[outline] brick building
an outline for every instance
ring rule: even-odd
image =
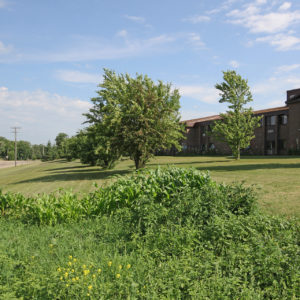
[[[255,130],[255,138],[252,140],[249,148],[242,150],[246,153],[258,155],[285,155],[291,153],[300,153],[300,89],[288,90],[287,95],[286,106],[254,111],[254,115],[259,116],[263,116],[260,127]],[[186,125],[186,140],[182,142],[183,152],[199,154],[215,153],[228,155],[231,154],[231,150],[227,144],[216,140],[209,134],[213,122],[220,119],[219,115],[183,121]]]

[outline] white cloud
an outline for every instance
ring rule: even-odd
[[[239,0],[227,0],[222,3],[218,5],[218,7],[208,11],[206,13],[211,15],[220,13],[220,12],[228,10],[234,3],[238,1]]]
[[[184,18],[183,21],[189,22],[195,24],[203,22],[209,22],[211,18],[209,16],[201,15],[194,15],[196,16],[187,17],[189,18]]]
[[[193,99],[195,99],[202,102],[213,104],[218,102],[219,98],[219,94],[217,90],[217,89],[205,86],[195,85],[181,85],[183,86],[179,86],[179,91],[182,96],[189,97]]]
[[[300,48],[300,38],[290,35],[282,34],[279,34],[275,35],[271,35],[259,38],[256,39],[257,42],[266,42],[275,47],[276,47],[276,49],[280,51],[295,50],[299,50]]]
[[[283,10],[281,11],[287,10],[291,8],[291,3],[289,2],[284,2],[279,8],[279,10]]]
[[[89,102],[50,93],[42,90],[31,91],[12,91],[5,87],[0,87],[0,136],[6,136],[11,126],[17,125],[22,127],[22,139],[28,140],[35,143],[46,143],[48,139],[54,139],[58,132],[63,132],[72,135],[81,127],[81,123],[85,120],[81,113],[87,112],[91,105]]]
[[[229,63],[229,65],[233,68],[237,68],[241,65],[240,64],[239,62],[235,60],[231,60]]]
[[[143,17],[137,16],[133,16],[125,15],[125,19],[126,18],[130,20],[138,23],[145,23],[146,19]]]
[[[8,54],[12,52],[13,51],[13,47],[10,45],[6,46],[5,44],[4,46],[4,43],[0,41],[0,55]],[[1,1],[0,4],[1,6]]]
[[[285,76],[281,75],[279,76],[274,76],[264,81],[260,81],[259,83],[253,84],[251,90],[253,95],[254,101],[254,109],[260,109],[277,106],[284,106],[286,99],[286,91],[288,90],[295,89],[300,87],[300,76]],[[254,100],[257,98],[261,100],[259,105],[255,103],[258,103]]]
[[[126,36],[127,38],[128,33],[125,29],[120,31],[117,33],[117,36],[125,38]]]
[[[187,120],[199,118],[215,115],[218,115],[219,113],[220,112],[211,111],[207,111],[203,112],[199,107],[199,109],[189,110],[183,110],[183,108],[180,112],[181,116],[181,120]]]
[[[199,35],[195,33],[189,33],[187,36],[187,38],[188,42],[198,49],[204,48],[205,44],[201,39],[200,35]]]
[[[7,6],[8,4],[9,3],[5,0],[0,0],[0,8],[3,8]]]
[[[298,69],[300,69],[300,64],[293,64],[291,65],[283,65],[277,68],[276,73],[283,73],[292,71]]]
[[[11,58],[11,61],[36,61],[59,62],[88,61],[94,60],[117,59],[142,55],[148,55],[157,52],[163,52],[167,50],[174,50],[170,46],[178,37],[163,34],[161,35],[145,39],[140,39],[128,38],[120,40],[120,39],[113,41],[106,41],[93,37],[76,37],[75,41],[70,42],[68,48],[55,52],[30,53],[26,54],[25,53],[18,57]]]
[[[258,5],[263,5],[267,3],[267,0],[257,0],[254,2]]]
[[[291,26],[300,22],[300,11],[288,11],[287,4],[285,4],[286,9],[275,12],[263,12],[261,7],[257,3],[253,3],[245,6],[242,10],[236,9],[227,14],[230,19],[230,23],[241,25],[249,29],[250,32],[255,33],[278,33],[283,31],[287,29]]]
[[[61,80],[68,82],[79,83],[96,83],[96,84],[100,82],[102,78],[100,75],[83,72],[72,70],[60,70],[56,72],[56,77]]]

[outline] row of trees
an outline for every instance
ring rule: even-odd
[[[134,79],[127,74],[117,74],[111,70],[104,69],[103,82],[99,85],[100,89],[97,93],[97,97],[92,98],[93,106],[85,116],[88,127],[81,131],[75,136],[69,138],[66,133],[58,133],[53,146],[49,141],[47,146],[39,145],[31,145],[27,142],[22,141],[18,142],[18,159],[35,159],[51,160],[59,158],[70,160],[79,158],[82,163],[100,166],[104,168],[112,168],[122,155],[129,157],[134,161],[136,169],[143,168],[148,160],[158,151],[173,148],[180,150],[180,143],[184,138],[185,127],[180,121],[179,110],[180,106],[179,101],[180,97],[178,89],[172,89],[171,84],[164,84],[161,80],[156,84],[147,76],[137,75]],[[215,85],[220,92],[220,103],[228,103],[228,111],[221,115],[222,119],[213,125],[212,134],[215,138],[228,143],[236,159],[240,159],[240,150],[249,146],[250,142],[254,137],[254,129],[259,126],[260,117],[254,117],[252,109],[244,107],[253,99],[247,81],[233,71],[228,71],[223,74],[224,82]],[[2,144],[0,138],[0,156],[8,156],[11,160],[13,156],[13,142],[2,139]]]
[[[31,145],[31,143],[27,141],[18,141],[17,144],[17,158],[21,160],[34,159],[41,159],[43,154],[43,145]],[[14,153],[15,145],[14,141],[11,141],[3,137],[0,137],[0,158],[4,159],[13,160],[14,160]]]
[[[67,134],[63,133],[59,133],[56,138],[54,145],[49,141],[46,146],[42,144],[32,144],[27,141],[21,141],[23,140],[17,142],[17,160],[33,160],[37,159],[46,160],[53,160],[59,158],[67,158],[69,150],[69,139]],[[15,150],[15,142],[7,139],[3,137],[0,137],[0,158],[8,160],[14,160],[15,156],[14,152]]]
[[[138,75],[133,79],[127,74],[118,74],[105,68],[103,82],[99,85],[101,89],[97,92],[98,96],[91,99],[93,106],[85,115],[89,126],[67,141],[66,146],[66,159],[80,158],[82,162],[107,168],[112,168],[121,156],[128,156],[134,161],[136,169],[142,168],[155,152],[173,147],[180,151],[180,141],[184,139],[185,127],[179,120],[180,96],[177,89],[172,89],[170,84],[164,84],[160,80],[156,85],[148,76]],[[260,117],[254,117],[252,109],[245,106],[253,100],[247,81],[233,71],[222,72],[224,81],[216,86],[220,93],[220,103],[228,102],[228,112],[221,114],[222,120],[215,123],[212,129],[212,134],[215,138],[225,142],[231,147],[235,159],[240,159],[240,150],[249,146],[250,142],[254,137],[254,129],[259,126]]]

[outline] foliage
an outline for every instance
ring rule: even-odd
[[[0,218],[1,233],[0,254],[0,297],[7,299],[92,299],[296,299],[300,292],[299,222],[262,214],[256,208],[256,197],[251,188],[239,184],[231,185],[219,185],[212,181],[207,174],[191,169],[167,168],[138,173],[130,177],[120,178],[111,185],[80,198],[67,192],[55,196],[63,201],[54,200],[54,195],[47,198],[27,200],[20,195],[5,194],[0,196],[4,217]],[[64,201],[69,212],[67,217],[52,222],[52,226],[38,226],[29,224],[36,222],[36,215],[31,214],[24,225],[15,219],[17,212],[29,217],[28,213],[34,205],[41,206],[41,201],[45,210],[47,206],[55,213],[64,210]],[[109,199],[103,199],[110,194],[114,194]],[[82,219],[93,215],[91,220]]]
[[[60,133],[56,136],[55,141],[57,153],[57,156],[60,158],[66,158],[67,154],[67,141],[69,138],[67,134],[65,133]]]
[[[98,86],[102,89],[97,92],[99,96],[91,99],[94,105],[86,115],[87,122],[92,124],[94,127],[92,131],[99,140],[98,146],[96,152],[105,156],[112,153],[111,160],[116,159],[122,154],[129,155],[135,162],[136,169],[142,168],[153,154],[158,150],[163,149],[168,149],[172,146],[180,148],[179,141],[182,137],[182,127],[179,122],[179,94],[177,89],[171,90],[171,84],[165,84],[160,80],[157,85],[147,76],[139,75],[135,78],[131,78],[128,74],[122,74],[118,75],[109,69],[104,69],[104,81]]]
[[[58,154],[56,145],[52,145],[50,141],[50,139],[47,144],[44,148],[44,154],[42,158],[42,161],[50,161],[54,160],[58,158]]]
[[[4,193],[0,192],[0,207],[2,215],[14,217],[30,223],[46,224],[53,225],[59,223],[76,221],[88,217],[94,217],[105,214],[110,215],[117,213],[122,209],[129,209],[133,223],[137,220],[142,227],[146,226],[148,216],[142,216],[146,212],[153,211],[155,219],[160,216],[159,210],[163,215],[165,207],[168,211],[174,206],[173,216],[177,219],[179,214],[189,215],[195,213],[209,218],[212,213],[222,213],[227,210],[237,214],[249,213],[253,208],[255,197],[249,188],[239,184],[228,187],[224,185],[218,185],[210,179],[209,175],[196,170],[170,167],[166,169],[147,170],[128,177],[122,177],[110,185],[104,188],[100,188],[89,194],[81,197],[77,194],[68,191],[60,190],[56,193],[42,194],[37,197],[25,197],[21,194]],[[204,208],[208,209],[205,213]],[[181,199],[189,199],[184,201]]]
[[[216,87],[220,92],[221,99],[218,101],[221,103],[227,102],[229,110],[224,114],[220,114],[221,120],[215,122],[212,128],[212,134],[217,138],[228,143],[228,144],[232,150],[233,155],[236,159],[240,159],[240,150],[249,146],[251,141],[254,137],[254,131],[259,125],[260,117],[254,117],[253,114],[252,108],[246,108],[245,105],[253,100],[247,80],[244,79],[234,71],[227,71],[222,73],[224,81],[220,84],[216,84]]]

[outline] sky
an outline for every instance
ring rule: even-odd
[[[0,135],[10,139],[14,138],[11,127],[21,127],[17,139],[46,144],[49,140],[53,141],[58,133],[64,132],[71,136],[84,126],[85,118],[82,114],[87,112],[91,105],[90,99],[95,96],[102,79],[103,68],[109,68],[117,73],[146,74],[155,81],[160,80],[171,84],[180,91],[181,119],[184,120],[217,114],[226,110],[226,106],[218,102],[220,96],[214,85],[223,81],[223,71],[234,70],[248,81],[253,97],[251,105],[255,110],[285,105],[286,91],[295,88],[300,88],[300,0],[285,1],[277,0],[150,0],[0,0]]]

